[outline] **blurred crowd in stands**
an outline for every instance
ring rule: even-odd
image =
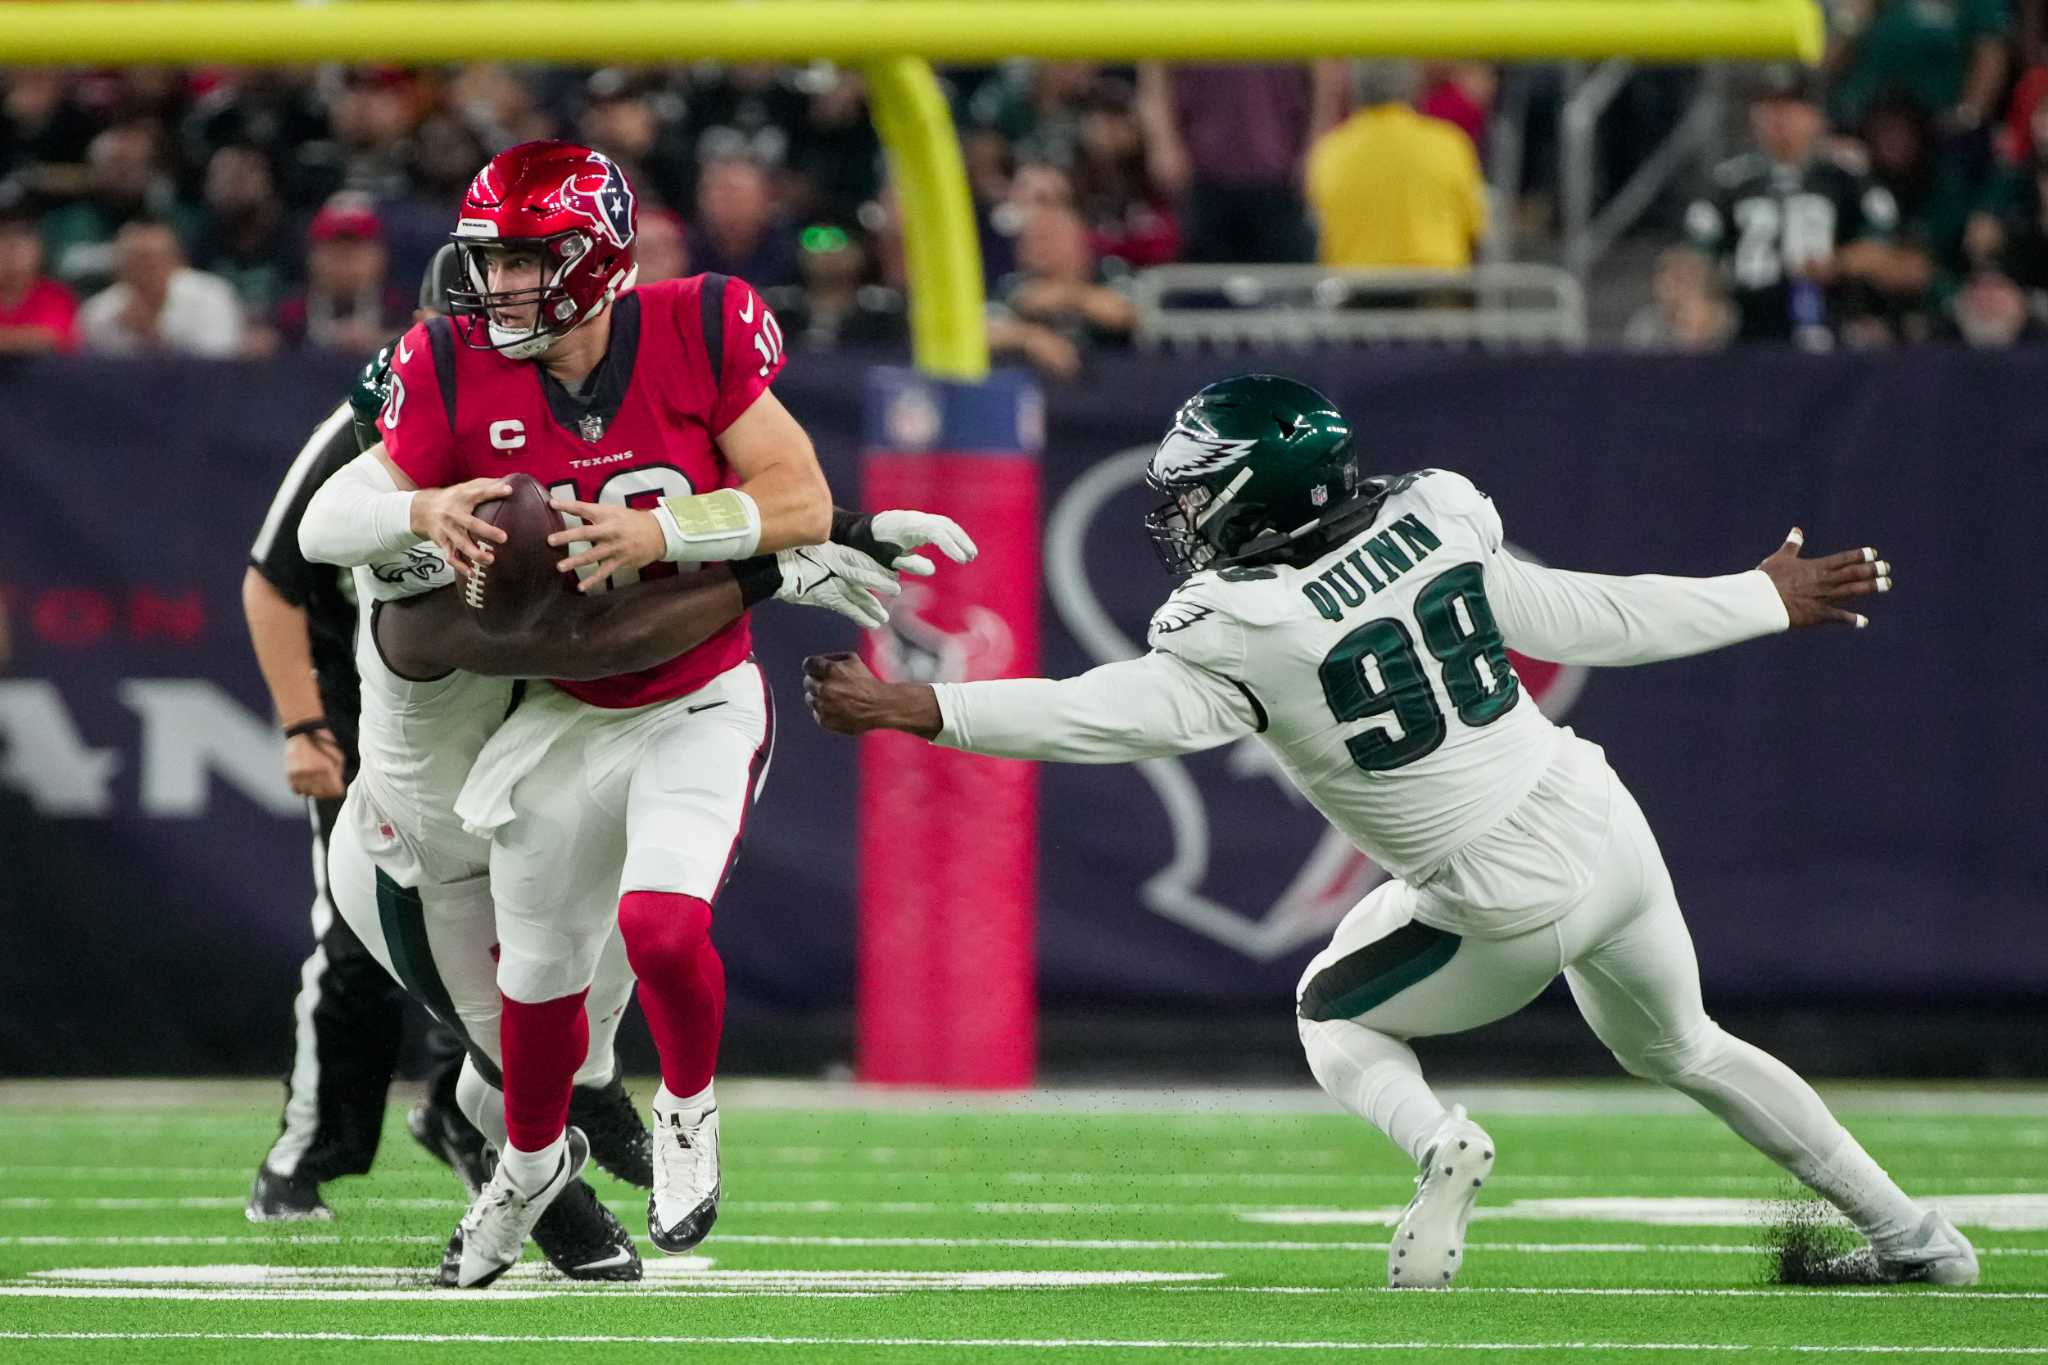
[[[745,277],[766,293],[797,347],[900,343],[907,330],[901,224],[858,74],[829,65],[580,70],[474,65],[446,68],[0,70],[0,355],[51,350],[259,357],[290,347],[368,353],[410,319],[412,284],[448,231],[463,188],[489,153],[517,141],[554,135],[590,142],[625,165],[640,195],[642,281],[712,269]],[[1038,61],[942,71],[959,125],[988,279],[992,344],[1056,377],[1077,374],[1091,350],[1128,343],[1135,312],[1122,280],[1169,261],[1459,269],[1470,264],[1490,225],[1483,161],[1500,86],[1532,68],[1327,61],[1293,65],[1122,67]],[[1628,345],[1693,351],[1746,340],[1868,347],[1942,339],[1997,346],[2039,338],[2048,290],[2048,84],[2030,0],[1834,0],[1829,58],[1819,73],[1773,72],[1748,108],[1753,148],[1663,207],[1666,225],[1686,242],[1659,259],[1652,303],[1628,324]],[[1541,219],[1555,162],[1537,156],[1505,211]]]

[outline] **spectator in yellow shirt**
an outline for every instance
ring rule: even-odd
[[[1356,112],[1313,143],[1306,160],[1306,195],[1319,228],[1319,261],[1332,266],[1462,269],[1471,265],[1474,246],[1487,230],[1485,184],[1471,139],[1453,124],[1418,113],[1411,105],[1419,79],[1413,62],[1359,62],[1354,75]]]

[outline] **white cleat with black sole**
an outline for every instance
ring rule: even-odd
[[[1481,1188],[1494,1169],[1495,1151],[1493,1140],[1479,1125],[1469,1120],[1462,1105],[1452,1107],[1421,1166],[1416,1192],[1398,1222],[1388,1254],[1387,1282],[1390,1288],[1446,1288],[1452,1283],[1462,1264],[1466,1230]]]
[[[688,1252],[704,1240],[716,1222],[721,1191],[718,1112],[715,1104],[701,1111],[669,1110],[657,1102],[654,1111],[654,1137],[653,1186],[648,1205],[650,1238],[656,1247],[670,1255]]]
[[[1929,1209],[1909,1243],[1882,1247],[1866,1246],[1828,1263],[1824,1278],[1829,1282],[1860,1283],[1923,1283],[1948,1287],[1976,1285],[1980,1273],[1975,1249],[1944,1213]]]
[[[580,1175],[589,1157],[588,1141],[581,1130],[571,1126],[567,1131],[562,1158],[549,1179],[538,1191],[526,1192],[512,1182],[502,1161],[464,1216],[448,1243],[438,1280],[443,1287],[486,1288],[519,1261],[536,1224],[554,1202]]]

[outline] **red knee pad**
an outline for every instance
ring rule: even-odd
[[[635,890],[622,896],[619,907],[619,927],[628,958],[635,974],[644,980],[692,967],[703,947],[707,944],[713,908],[703,900],[682,894]]]

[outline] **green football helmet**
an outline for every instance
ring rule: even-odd
[[[1249,563],[1282,554],[1350,502],[1360,487],[1350,425],[1327,397],[1304,384],[1273,375],[1251,373],[1206,386],[1181,406],[1147,468],[1147,483],[1168,497],[1144,522],[1163,561],[1176,574]]]

